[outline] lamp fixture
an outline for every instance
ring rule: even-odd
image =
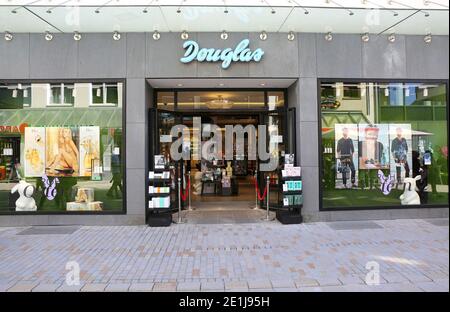
[[[206,104],[209,109],[227,109],[231,108],[234,103],[233,102],[226,99],[224,99],[222,95],[218,95],[217,99],[212,100],[207,102]]]
[[[156,29],[153,34],[153,36],[152,36],[155,41],[159,40],[161,37],[161,35]]]
[[[331,42],[333,40],[333,36],[331,32],[328,32],[325,36],[325,40],[329,42]]]
[[[82,37],[82,35],[77,31],[75,31],[73,37],[74,40],[76,41],[80,41]]]
[[[429,94],[428,89],[429,88],[424,88],[423,91],[423,95],[424,97],[428,97]]]
[[[267,31],[262,31],[260,34],[260,40],[264,41],[267,40],[268,36],[266,32]]]
[[[121,35],[120,32],[116,31],[114,31],[113,36],[113,40],[118,41],[121,39]]]
[[[288,35],[287,37],[288,41],[292,41],[295,40],[295,33],[293,31],[289,31]]]
[[[24,89],[23,92],[23,96],[24,98],[28,98],[28,89]]]
[[[7,41],[12,41],[14,37],[13,38],[13,34],[7,31],[6,31],[4,35],[4,39]]]
[[[189,39],[189,35],[187,31],[185,29],[181,34],[180,36],[182,40],[186,40]]]
[[[390,93],[389,86],[386,86],[384,91],[384,95],[387,97],[389,97]]]
[[[388,36],[388,40],[390,43],[394,43],[396,40],[396,35],[393,33],[392,33]]]
[[[19,97],[18,96],[18,90],[17,89],[13,89],[12,93],[12,97],[15,98]]]
[[[221,39],[223,40],[227,40],[228,38],[228,34],[225,29],[224,32],[223,30],[220,36]]]
[[[424,42],[428,44],[432,43],[432,37],[431,33],[428,33],[424,38]]]
[[[52,41],[54,37],[53,34],[48,31],[46,31],[44,37],[46,41]]]
[[[364,33],[361,37],[362,41],[366,43],[370,41],[370,37],[369,33]]]

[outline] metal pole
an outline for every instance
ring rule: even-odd
[[[266,185],[267,189],[267,193],[266,216],[263,220],[266,221],[271,221],[274,219],[270,218],[269,210],[270,196],[270,178],[271,177],[267,176],[267,180]]]
[[[178,217],[176,222],[174,223],[178,224],[182,224],[186,222],[182,219],[181,208],[181,179],[179,176],[178,181]]]
[[[191,183],[191,171],[189,171],[188,174],[188,178],[189,184],[188,182],[189,187],[188,196],[189,196],[188,207],[188,211],[192,211],[195,210],[191,205],[191,186],[192,188],[190,181]]]
[[[258,200],[258,191],[256,187],[255,191],[256,195],[255,193],[255,205],[253,209],[255,210],[259,209]],[[258,182],[257,179],[257,169],[255,172],[255,180],[256,186]]]

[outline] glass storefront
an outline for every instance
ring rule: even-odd
[[[102,213],[124,212],[124,144],[123,127],[123,83],[119,81],[77,82],[52,82],[27,82],[1,83],[0,88],[0,213]]]
[[[322,209],[345,208],[384,208],[404,206],[431,206],[448,205],[448,129],[447,84],[438,82],[419,83],[407,82],[352,82],[326,81],[322,80],[320,86],[321,131],[322,139],[321,169]]]

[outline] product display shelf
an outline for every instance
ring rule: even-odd
[[[148,194],[148,203],[147,222],[149,226],[156,227],[170,226],[172,222],[172,217],[171,186],[172,182],[171,178],[151,178],[149,177],[149,189],[147,190]],[[165,198],[169,200],[160,206],[156,206],[152,204],[155,199],[161,199],[163,202]],[[151,193],[150,188],[164,188],[168,188],[169,192],[156,192],[155,190]],[[170,171],[165,169],[156,169],[152,171],[155,174],[163,174],[164,172],[168,172],[170,177]]]
[[[279,208],[276,213],[277,219],[283,224],[298,224],[302,223],[301,208],[302,210],[303,204],[302,178],[300,174],[300,176],[296,176],[280,177],[280,187],[279,185],[280,192],[281,204]],[[288,183],[292,186],[297,186],[292,189],[286,189],[283,185],[288,185]],[[293,203],[288,203],[290,199]]]

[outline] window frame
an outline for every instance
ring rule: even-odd
[[[36,216],[48,216],[52,215],[65,216],[75,215],[80,216],[91,216],[114,215],[127,215],[128,211],[127,202],[127,172],[126,167],[127,159],[126,154],[127,140],[126,117],[127,106],[126,99],[126,78],[109,78],[101,79],[95,78],[91,79],[87,78],[81,78],[79,79],[0,79],[0,84],[17,84],[22,83],[23,85],[40,84],[57,84],[62,83],[66,84],[89,83],[98,84],[103,83],[122,83],[122,120],[121,124],[122,128],[122,170],[123,168],[122,178],[123,190],[125,190],[122,195],[122,209],[118,211],[107,210],[99,211],[49,211],[25,211],[21,212],[13,211],[0,211],[0,216],[13,216],[17,215]],[[111,108],[110,106],[104,106],[106,108]],[[97,109],[101,109],[101,107],[94,107]],[[52,106],[49,108],[53,108],[56,106]],[[70,109],[73,106],[69,106]]]
[[[405,83],[430,84],[428,83],[445,85],[446,95],[446,113],[449,117],[449,101],[450,97],[449,92],[449,79],[392,79],[348,78],[317,78],[317,93],[318,129],[318,142],[317,146],[319,167],[319,177],[318,181],[319,197],[319,211],[329,212],[334,211],[342,211],[387,210],[421,209],[425,209],[434,208],[432,209],[447,208],[450,206],[450,192],[449,192],[447,204],[434,204],[414,205],[404,206],[400,205],[384,206],[364,206],[340,207],[324,208],[323,201],[324,188],[322,183],[324,166],[322,154],[322,120],[321,97],[321,85],[324,83],[336,83],[340,82],[345,83],[377,83],[381,84],[394,83]],[[450,135],[450,119],[447,119],[447,146],[449,146],[450,140],[449,133]],[[447,158],[448,168],[450,168],[450,157]],[[447,183],[449,185],[450,179],[449,175]]]

